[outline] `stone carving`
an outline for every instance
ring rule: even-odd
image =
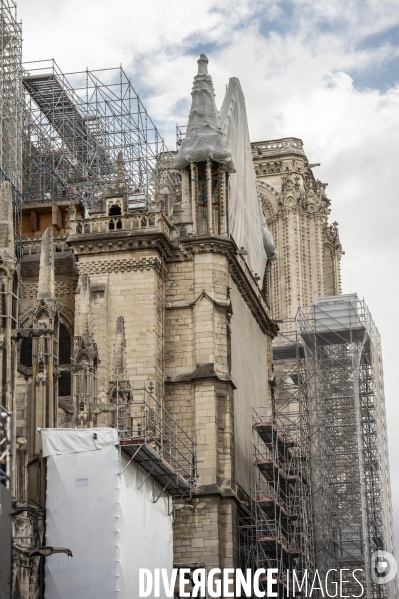
[[[44,299],[53,302],[55,301],[55,285],[54,262],[53,231],[49,226],[44,233],[42,239],[42,248],[40,256],[40,268],[39,273],[38,294],[37,296],[38,300]]]

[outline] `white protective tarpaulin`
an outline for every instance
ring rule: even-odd
[[[231,77],[220,112],[220,119],[222,130],[229,142],[236,171],[230,174],[229,183],[229,228],[232,236],[239,248],[243,247],[247,252],[246,260],[251,270],[259,275],[262,281],[265,270],[267,257],[274,259],[276,254],[273,238],[267,227],[261,206],[252,156],[246,111],[245,99],[238,79]]]
[[[45,599],[86,599],[90,598],[113,599],[131,599],[139,596],[139,568],[167,568],[170,576],[173,561],[172,518],[169,514],[167,494],[162,492],[162,488],[134,463],[128,464],[129,458],[122,453],[121,464],[119,460],[117,434],[114,429],[101,428],[84,430],[68,429],[42,429],[43,447],[47,457],[46,532],[46,545],[69,548],[73,554],[72,559],[64,554],[56,554],[46,558]],[[152,501],[161,495],[157,503]]]
[[[43,457],[87,451],[101,449],[108,446],[115,446],[119,444],[117,429],[104,427],[92,429],[82,429],[78,431],[71,429],[41,429]]]
[[[229,230],[238,247],[246,249],[245,259],[252,272],[258,274],[262,283],[268,257],[273,260],[277,255],[272,235],[268,229],[262,209],[253,163],[244,96],[238,78],[231,78],[226,93],[221,110],[219,115],[216,107],[212,77],[207,73],[208,59],[203,53],[198,61],[198,74],[194,79],[191,108],[185,137],[182,142],[177,156],[174,161],[174,168],[183,169],[189,164],[211,159],[225,165],[230,174],[229,183]]]
[[[178,155],[174,161],[174,168],[181,170],[190,164],[211,159],[225,165],[230,172],[234,171],[234,164],[231,157],[231,151],[228,141],[221,128],[215,101],[215,96],[212,79],[207,70],[208,58],[202,53],[198,61],[198,73],[195,77],[192,92],[192,103],[185,136],[180,147]]]

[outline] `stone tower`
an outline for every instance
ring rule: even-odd
[[[182,510],[176,519],[174,541],[176,561],[182,563],[203,563],[222,568],[238,566],[238,536],[237,523],[240,515],[248,513],[252,456],[250,417],[251,404],[267,402],[271,352],[271,339],[276,332],[254,271],[267,260],[260,227],[255,233],[259,242],[254,251],[248,234],[240,238],[238,229],[232,225],[238,203],[249,202],[257,211],[258,201],[253,170],[245,171],[245,156],[237,152],[246,136],[243,127],[246,117],[236,85],[231,93],[231,128],[226,128],[227,110],[219,115],[215,104],[212,80],[207,70],[207,57],[201,55],[192,93],[192,104],[186,134],[174,163],[181,176],[181,204],[174,207],[175,227],[188,236],[179,238],[181,258],[168,264],[165,313],[166,335],[165,353],[166,397],[168,409],[182,417],[184,428],[195,433],[197,448],[198,486],[194,513]],[[255,193],[248,198],[241,194],[238,182],[246,177],[252,177]]]
[[[318,164],[310,164],[304,152],[302,141],[294,138],[284,139],[252,143],[252,152],[264,214],[274,238],[278,253],[278,260],[268,266],[268,276],[265,282],[266,291],[272,308],[274,318],[279,319],[295,318],[298,307],[312,304],[315,297],[341,294],[340,260],[343,253],[339,238],[337,223],[329,224],[330,202],[325,193],[326,185],[314,178],[313,169]]]

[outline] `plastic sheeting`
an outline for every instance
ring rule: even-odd
[[[207,70],[208,58],[202,53],[198,62],[198,74],[194,79],[192,94],[192,104],[185,137],[179,149],[179,153],[174,162],[174,167],[179,170],[185,168],[188,164],[212,159],[225,165],[229,171],[233,172],[234,170],[229,144],[220,126],[218,112],[215,102],[215,96],[212,79]]]
[[[229,178],[229,224],[230,232],[239,248],[243,247],[247,252],[246,260],[252,271],[262,277],[265,271],[267,256],[272,259],[277,255],[272,236],[267,227],[261,206],[253,163],[244,96],[238,78],[230,78],[220,113],[220,120],[223,132],[225,133],[230,145],[236,170]]]
[[[122,453],[121,470],[127,465],[123,475],[119,475],[119,455],[114,443],[116,430],[103,428],[82,430],[66,429],[45,429],[42,434],[47,454],[46,545],[69,548],[73,554],[72,559],[64,554],[55,554],[46,559],[45,599],[67,599],[106,598],[131,599],[139,596],[139,568],[167,568],[170,574],[173,563],[172,519],[169,515],[167,494],[133,462],[128,465],[129,458]],[[93,449],[89,438],[96,434],[101,446]],[[75,453],[70,451],[75,443],[78,449]],[[159,501],[152,502],[159,496]]]
[[[244,96],[238,78],[231,78],[219,116],[216,106],[212,79],[207,70],[208,60],[203,53],[198,61],[198,74],[194,79],[192,94],[192,104],[186,133],[173,166],[180,171],[189,164],[212,159],[226,166],[231,173],[229,181],[229,230],[239,248],[243,247],[247,252],[245,259],[252,272],[263,278],[268,257],[273,260],[277,255],[272,235],[268,229],[262,209],[252,157]]]
[[[99,449],[109,446],[114,446],[119,444],[118,433],[116,429],[105,428],[81,429],[79,431],[72,429],[41,429],[43,458],[53,455],[76,453]]]

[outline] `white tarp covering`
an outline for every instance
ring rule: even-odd
[[[208,60],[203,53],[198,61],[198,74],[194,79],[191,108],[186,133],[174,162],[174,168],[181,170],[189,164],[211,159],[225,165],[230,174],[229,185],[229,230],[239,248],[243,247],[247,252],[245,259],[251,270],[259,275],[262,283],[265,271],[267,258],[275,259],[276,251],[272,235],[268,229],[261,206],[253,163],[244,96],[238,79],[231,77],[219,116],[216,106],[212,79],[207,70]]]
[[[82,429],[42,429],[43,444],[46,448],[47,462],[46,531],[46,545],[69,548],[73,554],[72,559],[64,554],[56,554],[46,559],[46,599],[87,599],[91,598],[108,599],[132,599],[139,596],[139,568],[168,568],[169,576],[173,565],[172,519],[169,515],[167,494],[163,492],[157,502],[153,503],[163,489],[149,477],[134,463],[129,464],[120,477],[119,473],[130,460],[122,454],[121,465],[115,442],[115,429]],[[90,434],[92,439],[102,445],[93,449]],[[71,451],[75,445],[77,452]]]
[[[244,96],[238,78],[230,78],[220,113],[221,126],[229,142],[236,171],[229,176],[229,228],[232,236],[239,248],[243,247],[247,252],[246,261],[253,272],[258,274],[262,281],[265,270],[267,256],[272,259],[276,256],[276,252],[272,236],[267,227],[261,206],[253,163]]]
[[[92,429],[82,429],[78,431],[71,429],[41,429],[43,457],[62,454],[76,453],[99,449],[109,446],[114,446],[119,444],[117,429],[103,427]]]
[[[194,80],[192,95],[192,103],[185,137],[179,149],[179,153],[174,162],[174,167],[179,170],[184,168],[189,164],[212,159],[225,165],[229,171],[234,171],[234,165],[231,158],[231,150],[227,140],[220,126],[218,113],[215,102],[215,96],[212,79],[207,70],[208,58],[202,53],[198,62],[198,73]]]

